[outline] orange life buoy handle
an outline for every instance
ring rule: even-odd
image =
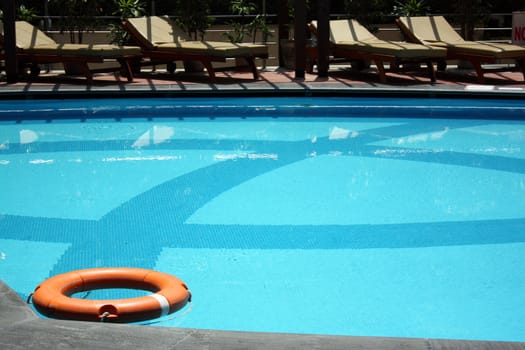
[[[184,282],[169,274],[146,269],[134,268],[94,268],[92,269],[78,270],[54,276],[40,284],[35,290],[32,297],[33,303],[38,311],[47,316],[54,318],[93,321],[107,320],[117,322],[136,322],[160,317],[174,312],[182,308],[191,299],[191,294]],[[147,290],[154,293],[145,296],[133,298],[110,300],[90,300],[70,297],[73,293],[103,288],[122,288]]]

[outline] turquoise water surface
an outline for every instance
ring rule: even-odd
[[[522,101],[418,99],[317,98],[225,99],[180,99],[0,101],[0,219],[0,278],[25,299],[40,282],[55,274],[89,267],[136,266],[171,273],[185,281],[192,291],[193,303],[177,314],[153,321],[153,325],[230,330],[357,335],[525,341],[525,157],[525,108]]]

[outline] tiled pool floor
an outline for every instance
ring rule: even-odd
[[[37,317],[12,290],[0,282],[0,346],[4,349],[54,349],[58,348],[97,349],[209,349],[304,349],[313,348],[336,349],[466,349],[525,349],[525,343],[488,342],[395,338],[353,337],[214,331],[204,330],[88,323],[82,322],[48,320]],[[470,93],[500,92],[521,95],[525,93],[522,73],[501,73],[488,75],[485,85],[477,84],[471,72],[455,71],[439,74],[437,84],[431,84],[425,75],[389,74],[387,84],[379,83],[376,73],[354,73],[343,70],[332,70],[327,78],[319,78],[315,75],[306,75],[305,79],[295,80],[293,71],[269,68],[261,73],[260,81],[249,80],[250,73],[219,72],[216,83],[210,83],[205,74],[197,75],[179,74],[174,78],[162,72],[145,74],[136,78],[133,83],[118,81],[111,75],[96,75],[94,85],[86,86],[83,79],[73,80],[52,74],[44,75],[36,81],[7,84],[0,78],[0,94],[5,97],[50,94],[57,98],[62,93],[149,93],[175,93],[184,92],[211,93],[219,92],[260,94],[266,92],[312,92],[321,91],[325,93],[345,91],[383,91],[390,92],[411,91],[431,93],[441,92]]]

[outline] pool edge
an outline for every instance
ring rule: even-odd
[[[347,336],[246,332],[224,331],[161,327],[55,320],[39,318],[25,302],[8,286],[0,280],[0,342],[4,349],[54,349],[59,348],[90,349],[171,349],[206,349],[211,348],[220,350],[241,349],[310,349],[314,348],[327,349],[366,349],[383,350],[404,349],[408,350],[423,349],[457,349],[496,350],[500,349],[525,350],[525,342],[472,341],[437,339],[403,338]]]
[[[408,86],[403,86],[372,84],[356,84],[349,86],[343,83],[332,83],[328,84],[307,82],[292,82],[288,83],[261,83],[248,87],[242,84],[215,85],[211,84],[192,84],[191,88],[174,85],[163,86],[137,85],[123,89],[117,86],[98,86],[58,85],[18,86],[0,86],[0,100],[33,99],[109,98],[172,97],[273,97],[277,96],[286,97],[359,97],[366,96],[411,97],[480,98],[525,98],[525,87],[492,86],[480,85],[462,85],[456,86],[428,84]]]

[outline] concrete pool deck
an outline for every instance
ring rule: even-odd
[[[220,72],[215,83],[210,83],[206,74],[187,74],[178,72],[174,77],[163,72],[152,72],[138,76],[134,83],[126,83],[124,79],[110,75],[96,75],[93,85],[86,85],[83,78],[75,79],[65,78],[56,73],[44,74],[34,81],[8,84],[0,79],[0,98],[65,98],[69,96],[79,97],[166,96],[213,95],[229,94],[255,96],[286,94],[310,95],[321,94],[336,96],[343,94],[402,94],[406,93],[432,96],[444,94],[485,96],[485,94],[525,98],[525,84],[521,73],[506,73],[488,74],[486,84],[477,84],[471,71],[455,70],[445,73],[438,73],[438,81],[432,85],[425,75],[388,74],[388,83],[380,83],[375,72],[365,73],[356,73],[341,69],[333,69],[326,80],[307,74],[305,79],[296,80],[292,71],[269,68],[262,72],[260,81],[249,80],[250,73]],[[216,349],[367,349],[375,350],[412,349],[427,349],[525,350],[525,342],[496,342],[429,339],[286,334],[241,332],[142,326],[41,319],[14,291],[0,281],[0,348],[5,349]]]
[[[9,287],[0,281],[0,349],[37,349],[41,350],[52,349],[93,349],[106,350],[127,349],[213,349],[222,350],[245,349],[355,349],[388,350],[400,349],[413,350],[445,349],[450,350],[467,350],[471,349],[482,350],[525,350],[525,342],[496,342],[403,338],[368,337],[315,335],[285,334],[221,331],[160,327],[56,320],[41,318]]]
[[[32,81],[23,81],[13,84],[8,84],[0,77],[0,98],[32,98],[44,97],[65,98],[73,95],[77,97],[104,96],[112,97],[133,96],[159,96],[218,95],[229,94],[255,96],[287,94],[303,95],[326,94],[331,95],[366,94],[415,94],[430,95],[449,94],[470,96],[493,94],[519,97],[525,95],[525,83],[521,72],[486,73],[484,84],[478,84],[473,71],[453,67],[444,72],[438,72],[436,82],[432,84],[424,72],[412,73],[387,73],[387,83],[379,82],[377,71],[373,68],[364,72],[353,71],[344,66],[336,66],[331,69],[327,78],[320,78],[315,74],[306,74],[305,79],[295,79],[294,71],[272,67],[261,69],[260,80],[252,81],[250,72],[234,71],[219,71],[215,82],[211,83],[206,72],[200,73],[186,73],[178,69],[174,74],[169,74],[162,70],[146,71],[136,76],[133,83],[128,83],[125,78],[111,74],[96,74],[92,85],[86,85],[85,78],[81,77],[76,78],[66,77],[60,72],[43,73]]]

